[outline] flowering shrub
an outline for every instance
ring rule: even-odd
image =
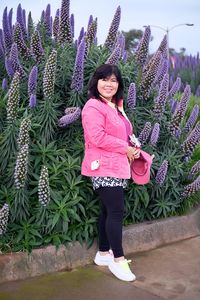
[[[53,19],[51,15],[51,8],[49,4],[42,13],[38,24],[34,25],[30,12],[26,23],[24,11],[19,3],[16,22],[13,27],[11,15],[5,8],[3,16],[3,27],[0,31],[0,115],[0,225],[1,244],[4,252],[8,248],[15,251],[24,250],[31,251],[32,248],[52,243],[57,246],[70,241],[86,241],[90,245],[96,235],[96,224],[98,213],[98,197],[94,192],[89,178],[81,176],[80,169],[84,149],[83,132],[81,124],[81,110],[86,101],[88,82],[96,68],[103,63],[117,64],[121,70],[125,87],[124,96],[125,110],[133,124],[134,130],[144,149],[155,156],[152,167],[150,183],[144,186],[137,186],[130,180],[126,192],[126,210],[123,224],[138,222],[177,214],[199,190],[199,161],[195,158],[195,164],[192,168],[191,160],[200,142],[200,126],[198,120],[199,106],[195,105],[188,111],[191,92],[188,84],[179,99],[175,98],[181,87],[181,79],[177,77],[170,86],[169,82],[166,37],[165,35],[158,49],[152,57],[147,57],[151,32],[149,25],[145,30],[134,56],[127,56],[123,34],[118,32],[121,15],[121,8],[117,7],[104,45],[97,46],[97,18],[89,17],[87,29],[81,28],[79,37],[74,38],[74,14],[69,14],[70,0],[62,0],[61,6]]]

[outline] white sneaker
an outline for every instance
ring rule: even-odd
[[[125,259],[126,260],[124,260],[117,262],[114,261],[110,263],[108,267],[111,272],[119,279],[125,281],[134,281],[136,278],[135,274],[132,273],[129,267],[128,263],[132,261],[129,260],[129,261]]]
[[[94,261],[96,265],[103,266],[107,266],[112,262],[114,261],[114,258],[111,251],[108,251],[111,253],[104,255],[100,255],[99,252],[99,250],[96,254]]]

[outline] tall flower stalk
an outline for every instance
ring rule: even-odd
[[[25,144],[20,147],[20,148],[17,156],[14,173],[15,192],[15,196],[14,201],[12,205],[12,220],[18,222],[22,221],[26,221],[30,213],[29,212],[29,206],[30,208],[29,200],[27,196],[27,188],[26,190],[27,179],[28,163],[29,145]]]
[[[49,56],[47,61],[45,65],[43,81],[43,87],[44,97],[49,99],[53,96],[54,92],[55,78],[56,73],[57,57],[57,52],[54,48]]]
[[[29,102],[29,106],[32,108],[36,106],[36,96],[37,84],[38,70],[37,66],[33,66],[33,67],[30,72],[28,82],[28,88]]]
[[[57,9],[55,17],[53,23],[53,35],[56,42],[58,40],[59,28],[59,17],[60,13],[59,9]]]
[[[85,48],[85,42],[83,38],[82,41],[79,46],[77,52],[74,69],[72,77],[71,89],[75,92],[79,94],[81,94],[83,89],[84,66]]]
[[[150,139],[150,144],[154,146],[156,146],[159,136],[160,130],[160,125],[159,123],[155,123],[153,128],[152,131]]]
[[[106,64],[111,64],[116,65],[118,62],[121,56],[121,48],[119,44],[116,48],[114,48],[113,52],[111,54],[108,58],[106,62]]]
[[[50,194],[49,179],[48,170],[46,166],[43,166],[41,170],[40,179],[39,177],[38,192],[38,199],[40,204],[45,207],[47,206],[50,200]]]
[[[19,106],[19,82],[20,84],[19,74],[20,73],[16,72],[11,83],[10,90],[9,88],[8,94],[7,111],[7,122],[10,124],[14,123],[17,117],[18,110]]]
[[[184,154],[186,160],[190,159],[195,148],[200,142],[200,120],[196,125],[195,127],[188,136],[182,146],[182,147]]]
[[[183,198],[187,198],[191,196],[200,189],[200,175],[190,184],[185,186],[182,195]]]
[[[169,75],[167,74],[165,74],[160,87],[158,96],[155,100],[154,105],[154,109],[153,111],[156,118],[159,118],[163,115],[165,108],[166,101],[168,93],[169,77]]]
[[[136,105],[136,88],[135,83],[131,83],[128,90],[127,103],[129,109],[134,110],[134,109]]]
[[[172,117],[169,127],[171,134],[175,136],[178,130],[181,123],[186,112],[188,103],[191,95],[191,89],[189,85],[188,84],[185,88],[184,92],[175,112]]]
[[[140,133],[138,138],[141,144],[144,144],[148,139],[150,135],[152,127],[150,122],[146,122],[144,126],[144,127]]]
[[[28,144],[26,144],[21,146],[19,151],[18,154],[15,167],[14,177],[15,181],[15,185],[16,189],[24,188],[25,186],[27,175],[28,157]]]
[[[156,175],[156,179],[155,177],[157,183],[161,186],[164,182],[167,174],[168,168],[168,161],[166,160],[164,160],[158,170]]]
[[[0,210],[0,236],[2,236],[6,231],[8,222],[9,214],[9,208],[8,204],[5,203],[1,209]]]
[[[23,146],[27,144],[29,144],[29,132],[31,128],[31,122],[29,118],[24,118],[21,123],[20,128],[18,140],[18,145],[19,149]]]
[[[179,90],[181,86],[181,78],[179,77],[177,77],[176,81],[175,81],[170,90],[168,95],[171,97],[175,97],[174,96]]]
[[[70,17],[69,13],[70,1],[68,0],[62,0],[60,14],[59,31],[58,40],[60,44],[68,43],[71,44],[73,40],[72,37],[72,35],[70,23]]]
[[[192,179],[198,172],[199,174],[200,168],[200,160],[196,162],[192,167],[188,176],[189,179]]]
[[[29,59],[31,55],[30,51],[27,47],[24,40],[20,24],[18,23],[16,23],[14,30],[13,39],[14,41],[17,45],[18,50],[21,55],[27,60]]]
[[[105,47],[112,51],[115,44],[115,41],[116,39],[119,26],[121,17],[121,8],[122,7],[118,6],[112,21],[110,26],[108,34],[106,40],[104,44]]]
[[[78,107],[70,107],[65,110],[65,115],[59,119],[59,123],[58,123],[60,127],[63,127],[68,125],[74,122],[80,117],[81,113],[81,109]]]
[[[151,35],[151,31],[150,26],[147,26],[139,43],[136,50],[135,55],[137,64],[142,68],[145,64],[147,60],[149,49],[149,44]]]
[[[89,27],[87,33],[86,31],[85,42],[85,50],[86,56],[88,52],[95,39],[97,31],[97,18],[94,19],[96,20],[93,20]]]
[[[197,120],[199,113],[199,105],[197,104],[195,104],[191,113],[189,117],[183,130],[184,131],[189,133],[192,129]]]
[[[34,58],[37,63],[40,63],[43,57],[44,53],[44,51],[42,47],[41,39],[40,34],[38,30],[34,30],[36,31],[32,34],[31,39],[31,52]]]
[[[153,83],[155,82],[159,66],[162,56],[160,51],[157,51],[148,64],[144,73],[143,71],[143,77],[141,83],[141,90],[143,98],[144,99],[146,99],[148,97]]]
[[[4,10],[3,15],[3,23],[2,21],[3,29],[3,37],[5,45],[6,54],[8,55],[10,51],[12,44],[12,36],[10,26],[8,19],[7,10],[7,6]]]
[[[10,54],[10,58],[12,66],[13,71],[15,72],[17,71],[21,77],[25,75],[25,73],[22,66],[19,61],[18,54],[17,44],[15,43],[14,42],[11,48]]]

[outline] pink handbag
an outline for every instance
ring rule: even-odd
[[[134,182],[134,183],[139,184],[141,185],[146,184],[150,181],[150,169],[152,164],[153,156],[142,150],[141,150],[139,158],[134,160],[131,164],[131,177]]]

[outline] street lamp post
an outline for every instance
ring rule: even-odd
[[[169,28],[167,26],[166,28],[156,25],[150,25],[148,26],[158,28],[166,32],[167,42],[167,55],[169,60],[169,32],[173,30],[175,28],[181,26],[194,26],[194,24],[188,23],[180,23],[182,24],[177,24]],[[147,25],[146,25],[142,27],[147,27]]]

